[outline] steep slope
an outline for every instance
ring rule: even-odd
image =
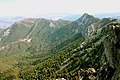
[[[43,59],[49,56],[50,47],[51,43],[49,42],[48,41],[48,36],[61,27],[62,27],[70,23],[71,23],[71,21],[61,20],[55,21],[49,20],[38,18],[39,19],[33,18],[29,18],[15,23],[10,27],[1,32],[0,50],[0,61],[1,66],[3,63],[3,67],[0,68],[0,78],[1,80],[6,79],[17,79],[19,74],[19,72],[20,70],[33,65],[30,64],[35,60],[39,59]],[[32,60],[29,60],[30,57],[32,57]],[[14,77],[10,76],[13,75]],[[5,69],[2,68],[4,67]]]
[[[72,42],[72,43],[63,48],[62,50],[55,54],[41,61],[39,60],[34,61],[32,65],[36,65],[36,67],[23,70],[21,73],[21,78],[25,79],[29,79],[30,77],[36,79],[59,79],[64,79],[62,78],[69,80],[109,80],[119,80],[119,69],[120,71],[119,64],[119,53],[120,55],[119,42],[120,38],[119,37],[120,23],[115,19],[105,18],[96,23],[91,26],[90,26],[86,28],[91,30],[89,31],[88,29],[87,35],[82,38]],[[39,74],[37,75],[32,75],[34,74]],[[94,25],[94,29],[93,27]],[[31,70],[32,68],[32,72]]]
[[[52,34],[50,34],[54,36],[47,38],[50,40],[48,41],[55,42],[52,44],[55,44],[57,46],[56,44],[58,44],[59,47],[62,46],[62,47],[68,44],[66,42],[68,39],[70,43],[71,42],[72,42],[78,39],[83,36],[87,33],[87,27],[90,26],[92,26],[90,25],[99,21],[99,19],[85,13],[84,15],[83,13],[83,17],[82,15],[78,20],[74,21],[67,25],[59,29],[55,32]],[[54,41],[63,41],[61,42],[64,44],[60,45],[59,44],[62,44]],[[86,19],[87,22],[85,22]],[[59,36],[58,38],[56,37]]]
[[[116,19],[107,18],[101,19],[96,18],[86,13],[85,14],[75,21],[71,21],[61,20],[54,21],[45,19],[38,18],[38,19],[34,18],[30,18],[17,22],[10,27],[3,31],[1,31],[0,54],[1,54],[0,59],[0,64],[3,64],[3,67],[0,68],[0,78],[1,80],[8,79],[20,79],[27,80],[31,79],[31,80],[35,79],[46,80],[61,78],[64,78],[68,80],[80,80],[78,79],[85,80],[115,80],[119,79],[119,56],[120,52],[119,45],[120,38],[119,36],[120,24],[118,20]],[[5,69],[4,70],[1,68],[5,67]]]
[[[62,63],[63,64],[59,64],[61,65],[55,74],[57,75],[52,76],[51,74],[52,78],[56,77],[55,78],[63,77],[67,79],[78,80],[78,79],[87,80],[119,80],[119,69],[120,69],[118,65],[119,65],[119,56],[120,52],[119,45],[119,37],[120,23],[118,23],[118,20],[114,19],[104,19],[97,23],[96,24],[100,25],[98,26],[93,26],[99,29],[93,30],[95,29],[91,30],[91,35],[86,35],[85,40],[79,45],[75,47],[77,48],[70,48],[69,52],[67,48],[66,47],[65,51],[63,50],[64,53],[69,54],[69,57],[60,63]],[[75,43],[77,44],[79,42],[75,42],[74,45]],[[103,26],[103,22],[104,20],[104,24]],[[89,26],[88,28],[90,28]],[[62,56],[62,53],[61,54]]]
[[[49,52],[54,53],[48,48],[52,48],[52,50],[58,49],[56,50],[58,50],[62,48],[62,47],[75,40],[85,34],[81,34],[81,30],[84,33],[86,29],[82,27],[84,27],[86,23],[82,22],[83,21],[84,21],[86,17],[86,21],[87,19],[89,24],[90,25],[95,22],[99,20],[97,19],[92,16],[87,15],[87,18],[85,13],[80,19],[83,20],[78,22],[78,20],[76,21],[71,22],[71,21],[60,20],[56,21],[49,20],[43,19],[37,19],[33,18],[25,19],[21,21],[17,22],[11,26],[12,27],[6,29],[6,30],[2,32],[1,39],[1,44],[0,42],[1,49],[3,46],[3,50],[4,49],[12,44],[15,44],[21,42],[29,42],[27,43],[31,42],[31,44],[29,44],[29,45],[31,49],[31,45],[38,46],[43,49],[44,48],[49,47],[47,48]],[[76,38],[74,37],[76,34]],[[80,22],[81,24],[81,25],[79,24]],[[92,19],[93,21],[90,20]]]

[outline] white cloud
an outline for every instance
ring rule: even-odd
[[[77,14],[86,12],[91,13],[99,13],[116,12],[120,12],[120,9],[119,0],[19,0],[14,2],[8,3],[0,3],[0,16],[18,16],[16,15],[25,16],[32,16],[45,15],[62,14]]]

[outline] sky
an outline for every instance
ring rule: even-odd
[[[120,13],[120,3],[119,5],[120,1],[118,0],[0,0],[0,17],[7,16],[24,16],[28,17],[43,16],[49,17],[54,15],[55,18],[62,17],[68,15],[73,15],[87,13],[93,14],[106,13]]]

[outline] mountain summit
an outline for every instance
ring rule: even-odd
[[[86,13],[85,13],[77,20],[79,24],[80,22],[84,23],[85,26],[88,26],[97,21],[99,21],[99,19],[94,17],[95,16],[90,15]]]

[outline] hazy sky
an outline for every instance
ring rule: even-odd
[[[31,16],[48,15],[59,15],[76,14],[80,14],[85,13],[85,12],[94,14],[99,13],[116,13],[120,12],[120,1],[118,0],[0,0],[0,16]]]

